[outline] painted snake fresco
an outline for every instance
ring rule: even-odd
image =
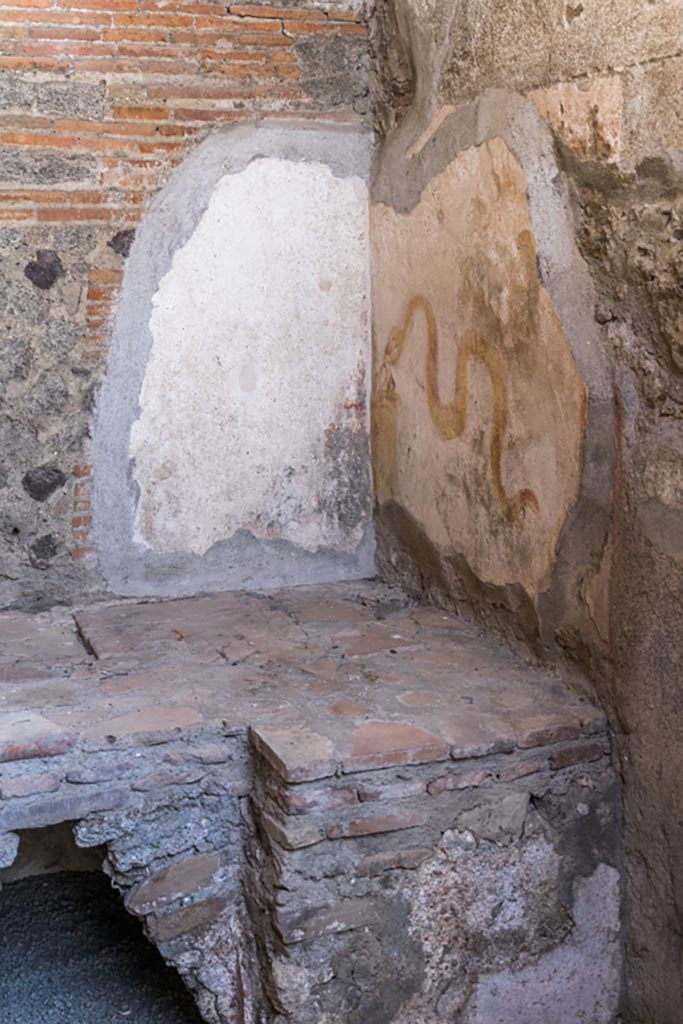
[[[493,490],[507,520],[513,523],[525,509],[539,510],[538,500],[532,490],[527,488],[508,496],[503,485],[501,464],[508,419],[508,408],[502,360],[499,352],[480,336],[473,333],[467,336],[458,350],[453,399],[445,404],[440,400],[438,378],[438,331],[435,317],[429,301],[418,293],[409,302],[402,325],[391,328],[379,374],[380,389],[376,392],[374,426],[377,456],[380,462],[378,489],[381,501],[383,492],[390,491],[395,465],[396,421],[398,400],[392,368],[398,364],[416,314],[422,312],[427,326],[426,379],[427,400],[431,418],[441,438],[446,441],[460,438],[466,426],[468,403],[468,371],[471,358],[480,358],[488,371],[493,391],[493,426],[490,447],[490,462]]]

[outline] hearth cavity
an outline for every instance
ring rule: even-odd
[[[174,970],[166,965],[155,947],[144,937],[140,923],[127,912],[106,876],[97,869],[102,861],[101,850],[78,850],[67,825],[22,832],[18,861],[10,868],[0,872],[0,932],[0,1024],[156,1024],[201,1024],[193,999]]]

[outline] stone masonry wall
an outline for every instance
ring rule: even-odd
[[[178,968],[209,1024],[272,1022],[347,1024],[459,1020],[466,1024],[522,1021],[544,1024],[550,1011],[560,1024],[575,1024],[579,1012],[596,1024],[614,1024],[620,989],[618,800],[603,717],[587,707],[583,727],[530,723],[517,741],[455,749],[415,736],[412,749],[399,752],[391,729],[337,768],[305,732],[268,726],[234,732],[222,726],[162,726],[157,708],[138,713],[127,739],[103,736],[86,740],[44,721],[3,733],[0,747],[0,869],[13,863],[21,831],[71,821],[78,846],[106,848],[104,870],[168,962]],[[539,1003],[537,993],[545,985],[549,994]]]
[[[639,1024],[675,1024],[680,1017],[682,968],[680,894],[683,877],[680,824],[681,624],[683,509],[680,466],[683,455],[681,351],[683,152],[680,88],[683,19],[679,0],[568,3],[560,0],[426,4],[399,0],[379,5],[375,33],[384,52],[380,120],[388,134],[380,158],[381,195],[404,212],[415,202],[410,191],[443,168],[443,135],[456,150],[473,145],[483,162],[487,133],[503,136],[525,169],[533,220],[534,193],[546,186],[565,210],[578,263],[568,264],[566,238],[547,233],[549,205],[535,220],[538,283],[550,291],[557,309],[572,291],[574,315],[584,316],[590,347],[606,364],[606,377],[580,364],[590,410],[598,393],[604,398],[602,422],[588,420],[581,448],[581,479],[592,494],[586,506],[579,492],[556,543],[551,572],[537,594],[512,572],[503,585],[476,562],[489,537],[433,545],[435,526],[405,515],[406,505],[385,508],[378,542],[387,574],[405,580],[408,563],[411,587],[469,611],[542,656],[576,663],[589,674],[615,726],[625,782],[630,1018]],[[496,269],[477,262],[477,241],[504,203],[505,188],[492,215],[485,204],[464,233],[475,272],[470,281],[469,305],[488,310],[491,331],[514,290],[515,254]],[[502,468],[512,474],[520,451],[513,404]],[[451,363],[441,377],[441,401],[452,399]],[[529,504],[518,519],[518,532],[530,529],[536,512]],[[439,308],[443,354],[450,326]],[[486,464],[480,448],[469,453],[477,466]],[[520,537],[508,528],[508,553]],[[530,149],[548,158],[526,160]],[[538,318],[529,308],[530,335]],[[396,308],[393,321],[400,329],[402,312]],[[496,225],[512,231],[507,217]]]
[[[553,1019],[573,1024],[580,1012],[593,1021],[614,1021],[620,990],[618,898],[618,816],[605,759],[607,748],[599,737],[517,752],[467,757],[453,764],[420,764],[426,753],[417,754],[412,766],[393,764],[388,753],[361,756],[337,778],[312,779],[326,769],[319,764],[287,770],[285,735],[253,736],[268,764],[257,761],[254,809],[260,835],[259,852],[248,875],[248,901],[259,907],[257,940],[270,969],[266,982],[277,1022],[383,1024],[458,1020],[468,1024]],[[555,996],[538,999],[529,993],[554,971],[561,976],[566,1009],[558,1009]],[[587,917],[581,905],[584,888],[596,902]]]
[[[368,117],[368,46],[364,17],[358,5],[333,2],[274,6],[167,0],[20,0],[0,4],[0,248],[3,254],[0,311],[5,327],[2,373],[3,405],[0,426],[0,606],[41,606],[102,592],[103,586],[94,566],[91,527],[92,460],[90,443],[94,397],[105,368],[112,321],[123,270],[135,230],[156,193],[188,151],[220,126],[259,116],[311,118],[357,123]]]

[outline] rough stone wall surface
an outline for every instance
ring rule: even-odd
[[[378,124],[388,133],[379,162],[377,199],[404,213],[414,207],[413,192],[442,169],[444,135],[452,135],[449,153],[486,141],[481,119],[491,121],[490,104],[527,109],[523,130],[500,117],[497,131],[518,158],[537,144],[551,148],[552,164],[523,159],[538,250],[539,280],[549,291],[569,339],[566,316],[546,275],[548,264],[562,252],[559,238],[542,238],[542,225],[533,217],[534,196],[543,185],[562,195],[572,241],[591,286],[578,283],[575,264],[558,288],[575,292],[573,302],[590,323],[591,347],[608,365],[602,385],[605,414],[591,428],[591,407],[596,391],[596,370],[577,361],[587,390],[588,416],[581,470],[583,485],[590,481],[593,497],[582,510],[581,495],[570,511],[556,547],[550,586],[534,601],[526,588],[493,588],[460,546],[435,550],[423,526],[401,508],[385,506],[379,541],[384,566],[413,552],[413,586],[475,613],[551,657],[567,654],[589,671],[615,726],[624,780],[629,922],[628,1019],[641,1024],[674,1024],[681,1016],[680,890],[683,883],[680,776],[681,596],[683,592],[683,528],[680,469],[683,452],[683,380],[681,370],[683,146],[680,95],[683,12],[679,0],[566,3],[556,0],[446,4],[400,0],[378,6],[377,47],[385,52],[378,88]],[[487,271],[484,287],[501,296],[501,282]],[[426,176],[424,163],[438,162]]]
[[[0,309],[4,324],[0,466],[0,606],[25,605],[43,606],[105,592],[105,582],[94,558],[91,515],[93,461],[91,444],[93,399],[104,372],[120,284],[134,234],[159,189],[197,143],[223,126],[266,115],[358,124],[368,118],[368,42],[363,13],[357,4],[328,3],[231,5],[210,0],[84,0],[76,3],[16,0],[0,10],[0,248],[3,252]]]
[[[530,735],[525,749],[428,764],[429,752],[415,749],[411,764],[396,766],[386,749],[359,757],[357,769],[338,775],[291,731],[268,728],[236,733],[217,725],[157,729],[120,739],[108,735],[76,742],[63,732],[50,748],[3,748],[0,770],[0,881],[16,857],[22,831],[70,821],[78,846],[105,852],[103,868],[166,960],[180,971],[208,1024],[379,1024],[462,1020],[466,1024],[527,1019],[575,1024],[578,1010],[593,1024],[614,1024],[621,984],[618,791],[604,732],[566,740],[567,727]]]

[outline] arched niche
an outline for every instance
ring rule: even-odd
[[[366,395],[369,358],[368,216],[367,195],[369,137],[345,128],[262,122],[211,136],[188,157],[156,200],[137,233],[124,277],[106,376],[98,396],[94,432],[94,539],[107,586],[117,594],[175,596],[209,589],[252,588],[363,577],[374,571]]]

